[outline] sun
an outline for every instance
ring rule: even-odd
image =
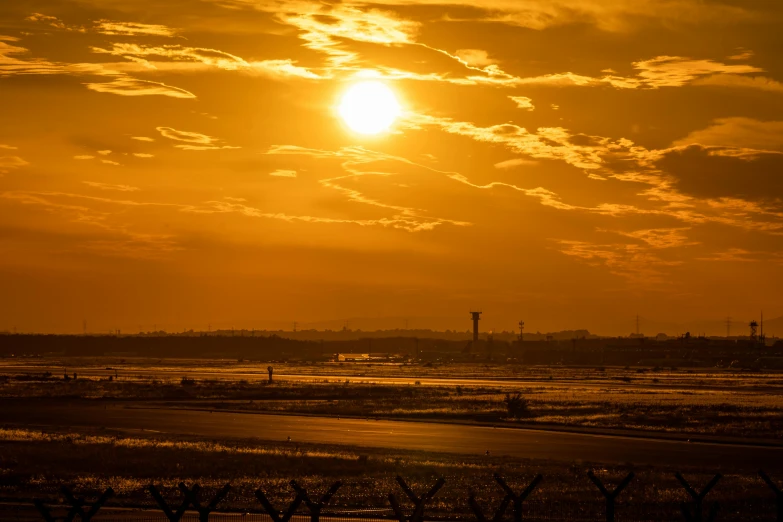
[[[382,82],[376,81],[363,81],[350,87],[342,97],[339,107],[339,114],[350,129],[360,134],[371,135],[381,133],[390,127],[401,112],[401,108],[392,90]]]

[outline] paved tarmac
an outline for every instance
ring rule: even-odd
[[[26,427],[50,426],[67,427],[74,430],[85,427],[204,436],[217,439],[236,438],[254,438],[266,441],[288,442],[316,443],[405,450],[481,455],[489,450],[493,456],[509,456],[570,462],[617,463],[631,463],[637,465],[696,466],[712,470],[725,469],[734,470],[783,469],[783,447],[768,447],[740,444],[705,443],[593,434],[420,422],[354,419],[285,415],[251,414],[137,407],[114,403],[88,405],[83,402],[52,402],[4,399],[0,413],[0,425]]]

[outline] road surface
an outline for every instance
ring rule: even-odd
[[[404,450],[480,455],[489,450],[493,456],[509,456],[570,462],[579,461],[602,463],[631,463],[636,465],[697,466],[709,469],[783,469],[783,447],[769,447],[735,444],[702,443],[551,431],[415,422],[314,417],[144,408],[119,405],[89,405],[79,402],[46,403],[39,401],[4,399],[0,414],[0,425],[26,427],[48,426],[105,428],[203,436],[217,439],[230,438],[250,438],[281,442],[291,437],[292,442],[331,444]]]

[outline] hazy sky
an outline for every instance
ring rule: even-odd
[[[600,333],[629,333],[636,314],[665,321],[679,320],[783,314],[783,37],[783,3],[774,1],[636,0],[401,0],[352,2],[249,0],[17,0],[0,5],[0,329],[77,332],[86,318],[91,330],[152,328],[267,327],[277,320],[306,322],[353,317],[410,317],[410,326],[428,326],[426,318],[449,318],[468,329],[470,307],[484,309],[484,328],[511,329],[523,318],[533,331],[585,327]],[[335,109],[347,88],[369,78],[387,84],[397,96],[403,112],[388,132],[368,137],[349,130]]]

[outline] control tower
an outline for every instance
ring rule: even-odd
[[[479,337],[479,329],[478,325],[482,311],[470,311],[473,323],[473,343],[477,342]]]

